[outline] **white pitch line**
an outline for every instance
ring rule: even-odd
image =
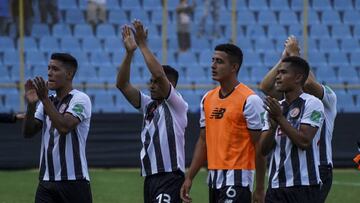
[[[335,185],[340,185],[351,186],[355,186],[360,187],[360,183],[347,182],[337,181],[336,181],[331,182]]]

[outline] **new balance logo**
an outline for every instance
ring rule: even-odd
[[[223,116],[226,110],[225,108],[215,108],[212,112],[211,117],[210,115],[210,119],[221,119]]]

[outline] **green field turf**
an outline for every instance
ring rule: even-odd
[[[139,169],[91,169],[90,171],[92,192],[93,192],[93,202],[98,203],[142,203],[143,178],[139,176]],[[34,202],[34,196],[38,182],[37,178],[38,174],[37,170],[23,170],[19,171],[0,171],[0,203],[25,203]],[[358,195],[360,191],[360,171],[353,169],[338,169],[334,171],[334,180],[332,189],[327,202],[332,203],[349,203],[358,202]],[[201,171],[194,181],[191,193],[194,203],[204,203],[208,202],[207,189],[205,182],[206,176],[206,171]]]

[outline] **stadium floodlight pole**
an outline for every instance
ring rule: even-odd
[[[167,15],[168,17],[167,12],[168,2],[167,0],[163,0],[162,18],[162,64],[167,64]]]
[[[303,51],[304,49],[303,53],[304,59],[307,60],[308,58],[308,0],[303,0]]]
[[[19,96],[20,102],[20,111],[23,112],[24,112],[25,106],[24,99],[23,94],[24,96],[24,9],[23,4],[24,6],[24,0],[19,0],[19,8],[18,6],[19,12],[19,22],[18,26],[19,34],[19,52],[20,68],[19,66],[20,71],[20,75],[19,88],[20,92]]]
[[[231,26],[232,30],[232,43],[236,44],[237,40],[237,20],[236,16],[237,16],[236,8],[237,10],[236,5],[236,1],[238,0],[232,0],[232,7],[231,11],[232,17],[231,24],[232,22]]]

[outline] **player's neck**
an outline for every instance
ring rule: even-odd
[[[298,89],[295,89],[291,91],[287,92],[284,94],[285,98],[285,101],[290,104],[291,103],[300,96],[303,92],[304,91],[300,88],[296,88]]]
[[[73,89],[72,84],[69,85],[64,87],[57,90],[56,91],[56,96],[59,100],[63,99],[66,95],[68,95],[71,90]]]
[[[228,81],[224,81],[220,82],[220,93],[223,95],[227,95],[233,91],[236,86],[240,83],[238,80],[232,80]]]

